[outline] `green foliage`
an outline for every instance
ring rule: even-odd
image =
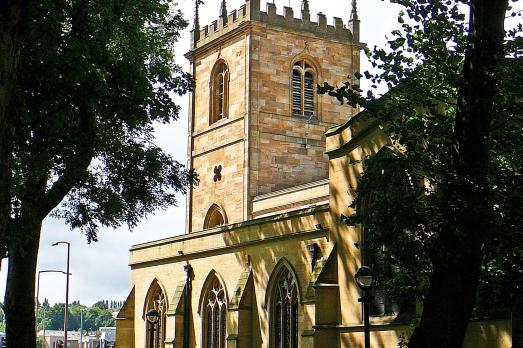
[[[503,77],[499,87],[502,92],[497,95],[495,117],[492,123],[492,136],[490,144],[490,155],[491,159],[489,181],[492,206],[492,232],[488,241],[485,246],[485,256],[482,268],[481,286],[479,292],[478,314],[488,310],[494,305],[510,310],[523,290],[523,213],[521,209],[523,205],[523,156],[521,152],[523,148],[523,117],[521,113],[523,105],[523,83],[520,78],[523,74],[523,60],[519,57],[505,61],[500,68],[500,73]],[[511,49],[519,47],[519,53],[523,48],[521,40],[517,45],[511,45]]]
[[[82,229],[89,242],[97,240],[97,231],[101,226],[115,228],[125,224],[131,229],[144,217],[157,209],[163,209],[176,204],[176,193],[185,193],[190,184],[196,183],[195,175],[154,143],[154,123],[168,123],[177,119],[180,108],[174,101],[174,96],[184,94],[193,88],[193,79],[174,62],[174,44],[187,24],[175,4],[165,0],[142,1],[138,0],[17,1],[9,2],[16,9],[23,8],[19,26],[24,31],[18,35],[10,34],[8,26],[2,26],[0,36],[11,37],[14,47],[20,47],[16,82],[7,114],[14,134],[10,134],[7,154],[2,153],[1,163],[11,163],[12,180],[7,194],[11,209],[1,206],[0,216],[9,215],[6,237],[0,236],[0,255],[10,254],[10,270],[6,301],[8,324],[8,345],[20,344],[25,347],[33,347],[34,341],[31,330],[32,294],[26,293],[35,278],[41,223],[49,214],[61,218],[73,229]],[[15,266],[21,263],[32,266],[22,268]],[[109,321],[104,313],[102,322]],[[23,331],[22,338],[14,336]],[[49,312],[60,309],[52,307]]]
[[[104,310],[108,309],[108,305],[107,305],[106,301],[102,300],[104,301],[99,301],[94,304],[93,303],[93,307],[98,308],[102,310]]]
[[[15,219],[22,215],[25,197],[30,193],[42,201],[38,215],[43,218],[66,197],[59,209],[54,210],[54,215],[63,219],[73,228],[81,228],[86,234],[88,241],[96,240],[96,232],[99,226],[117,227],[124,223],[133,228],[140,219],[157,208],[165,208],[176,203],[175,192],[184,192],[193,176],[180,164],[154,144],[153,122],[167,123],[178,118],[179,106],[174,103],[172,95],[185,93],[192,88],[192,78],[174,63],[173,44],[179,37],[179,33],[187,24],[173,5],[166,1],[142,1],[98,0],[55,3],[48,1],[38,2],[31,9],[30,17],[36,19],[28,27],[28,37],[21,53],[16,112],[19,121],[16,129],[13,172],[13,210]]]
[[[40,337],[37,337],[36,340],[36,348],[46,348],[44,341],[44,339]]]
[[[83,306],[77,301],[69,305],[68,326],[68,330],[78,331],[81,326],[81,320],[83,319],[83,330],[95,331],[102,327],[110,327],[115,326],[115,320],[112,315],[117,309],[107,307],[107,301],[103,301],[98,301],[90,307]],[[45,328],[48,330],[62,330],[64,323],[64,303],[58,303],[52,306],[45,306],[40,307],[37,320],[38,326],[38,330],[42,330],[44,326],[44,314],[45,316]]]
[[[393,290],[398,296],[406,293],[422,298],[426,295],[434,260],[452,259],[456,256],[438,244],[438,238],[449,222],[446,218],[447,211],[460,201],[450,202],[446,194],[451,186],[463,184],[452,167],[452,151],[458,92],[462,77],[465,50],[468,44],[468,24],[464,1],[419,1],[393,0],[405,8],[398,19],[402,29],[390,33],[388,47],[365,51],[378,73],[365,72],[354,77],[368,79],[374,88],[384,83],[391,89],[383,96],[376,96],[371,92],[366,96],[361,96],[359,83],[348,82],[339,89],[326,85],[319,87],[320,91],[352,105],[361,105],[392,139],[392,144],[364,161],[364,173],[359,180],[357,198],[351,205],[358,208],[356,214],[345,219],[349,225],[362,225],[365,232],[365,255],[378,255],[374,261],[375,270],[379,273],[380,285]],[[521,211],[523,192],[523,120],[521,116],[523,89],[521,78],[523,71],[521,29],[520,25],[507,33],[505,59],[500,60],[497,72],[500,76],[494,114],[491,121],[487,187],[477,187],[483,191],[490,223],[488,236],[484,236],[482,272],[478,313],[491,307],[508,308],[523,288],[523,216]]]

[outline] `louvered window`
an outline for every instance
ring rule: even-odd
[[[294,64],[292,78],[292,114],[295,116],[304,116],[308,118],[314,116],[315,112],[315,102],[314,104],[315,96],[315,75],[314,71],[310,65],[303,61],[300,61]]]
[[[223,61],[219,61],[213,70],[212,78],[210,86],[211,91],[210,120],[210,125],[224,118],[228,117],[228,101],[229,79],[229,73],[227,65]]]
[[[272,320],[273,324],[273,348],[298,348],[298,300],[297,285],[292,275],[287,269],[283,269],[278,278],[273,301]]]
[[[204,342],[203,346],[207,348],[225,348],[226,326],[226,298],[224,289],[219,280],[215,277],[208,289],[204,301],[205,306],[204,331]]]
[[[314,113],[314,80],[312,75],[310,72],[306,72],[304,76],[304,115],[309,117],[313,115]]]
[[[301,76],[300,72],[296,69],[293,70],[292,91],[293,111],[293,115],[301,115],[301,101],[302,95]]]

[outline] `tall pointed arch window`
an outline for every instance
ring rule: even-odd
[[[309,63],[304,60],[300,60],[293,64],[292,79],[292,112],[294,116],[312,117],[315,113],[315,95],[316,73],[313,67]]]
[[[210,125],[224,118],[228,118],[229,98],[229,72],[228,67],[224,61],[221,60],[216,63],[211,76],[210,88],[211,92],[210,101]]]
[[[204,289],[205,293],[202,305],[202,317],[203,323],[202,327],[203,335],[203,342],[202,346],[205,348],[226,348],[226,322],[227,300],[225,290],[221,283],[216,275],[213,275],[211,279],[207,281],[207,287]]]
[[[152,309],[154,309],[158,312],[160,316],[155,328],[153,332],[147,328],[146,330],[147,342],[151,342],[151,333],[153,336],[152,340],[153,344],[153,348],[165,348],[165,337],[167,305],[166,297],[162,289],[159,284],[155,282],[149,291],[150,295],[147,302],[147,307],[145,313]]]
[[[270,314],[271,322],[271,348],[298,348],[298,287],[295,279],[288,268],[282,267],[277,276],[273,290],[271,302],[271,310]]]

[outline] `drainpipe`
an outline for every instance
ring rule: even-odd
[[[184,303],[184,314],[183,337],[183,348],[189,348],[190,336],[189,338],[190,332],[190,305],[192,274],[192,268],[190,264],[186,264],[184,267],[186,274],[185,292]]]

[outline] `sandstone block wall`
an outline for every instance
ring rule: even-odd
[[[315,116],[309,119],[292,115],[291,88],[292,69],[294,62],[305,58],[313,67],[316,73],[316,83],[340,84],[359,67],[360,43],[353,43],[351,33],[338,21],[336,26],[329,26],[321,21],[317,23],[293,19],[288,9],[286,17],[277,15],[269,5],[267,13],[259,11],[259,4],[248,2],[247,7],[231,17],[232,21],[224,27],[222,22],[205,31],[191,57],[195,68],[196,84],[190,160],[193,167],[199,174],[201,181],[199,186],[193,190],[191,198],[191,232],[202,230],[205,216],[212,204],[220,204],[225,211],[229,223],[243,221],[252,218],[252,199],[256,196],[328,178],[328,158],[325,154],[325,130],[334,125],[344,122],[357,111],[327,96],[315,95]],[[230,70],[229,93],[229,117],[209,125],[210,101],[209,85],[213,67],[220,60],[225,61]],[[219,164],[223,168],[222,180],[218,182],[213,181],[213,168]],[[250,18],[259,17],[260,21],[246,21]]]
[[[206,214],[213,204],[217,204],[225,210],[228,223],[244,221],[244,183],[243,174],[245,166],[244,157],[246,147],[244,143],[245,135],[244,127],[246,110],[246,99],[247,73],[246,56],[248,51],[247,38],[241,34],[230,38],[226,45],[215,47],[201,53],[194,59],[196,84],[195,95],[193,128],[191,133],[192,145],[189,155],[192,166],[198,174],[200,179],[199,185],[193,189],[190,197],[192,204],[191,231],[202,231]],[[230,73],[229,88],[229,116],[210,125],[210,92],[211,72],[216,63],[222,60],[227,64]],[[214,180],[214,168],[221,166],[221,176],[220,180]]]
[[[250,185],[250,198],[259,195],[327,178],[328,172],[328,158],[325,154],[325,131],[332,126],[345,121],[356,111],[345,105],[341,105],[331,97],[315,94],[315,116],[309,119],[292,115],[291,85],[293,64],[297,61],[306,59],[316,72],[316,83],[328,82],[335,85],[345,81],[359,63],[358,59],[353,59],[353,52],[359,50],[348,41],[329,40],[310,32],[285,29],[269,23],[255,23],[253,27],[251,37],[251,50],[250,87],[251,101],[250,124],[250,165],[249,169]]]
[[[202,316],[197,312],[202,289],[209,273],[213,270],[224,283],[229,303],[235,293],[243,272],[250,267],[252,274],[253,289],[250,301],[250,313],[243,312],[243,318],[251,318],[250,323],[239,322],[238,311],[228,311],[227,320],[227,337],[239,334],[244,340],[251,336],[252,341],[247,344],[245,340],[241,346],[267,348],[269,335],[269,315],[266,301],[270,278],[276,266],[284,258],[295,273],[303,300],[311,280],[311,256],[307,247],[312,243],[318,244],[322,256],[327,256],[333,247],[326,230],[318,230],[316,226],[320,222],[324,227],[329,225],[329,215],[325,209],[315,209],[298,215],[262,220],[257,224],[248,224],[218,228],[214,233],[212,230],[197,237],[190,235],[134,246],[131,252],[132,282],[135,288],[136,305],[134,309],[134,330],[136,347],[145,346],[146,328],[144,313],[148,290],[156,280],[164,291],[171,306],[177,288],[185,279],[184,265],[189,262],[194,272],[191,303],[191,347],[201,347],[202,339]],[[299,306],[299,332],[311,331],[314,324],[314,306],[310,305]],[[173,336],[175,321],[174,317],[168,317],[166,332],[168,343],[177,339]],[[299,334],[299,346],[305,348],[313,348],[313,337],[303,337]],[[241,336],[244,331],[248,332],[247,336]]]

